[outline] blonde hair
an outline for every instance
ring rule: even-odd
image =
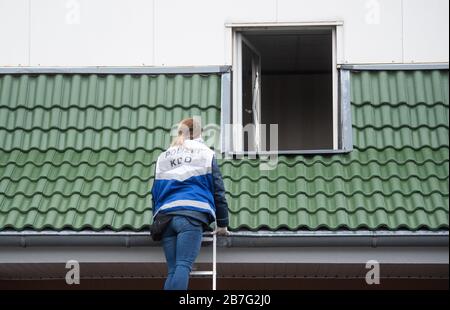
[[[200,122],[195,118],[186,118],[181,121],[178,126],[178,135],[174,139],[172,142],[171,146],[180,146],[184,144],[185,140],[190,140],[195,139],[201,136],[201,131],[202,133]]]

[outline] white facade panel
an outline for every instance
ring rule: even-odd
[[[338,63],[364,64],[381,63],[448,62],[449,25],[448,0],[0,0],[0,31],[2,46],[0,50],[0,66],[153,66],[183,66],[228,65],[232,63],[231,30],[224,25],[232,23],[266,23],[342,21],[343,25],[338,28]]]
[[[0,66],[28,66],[29,48],[29,0],[17,0],[13,1],[7,0],[0,0]]]
[[[225,23],[247,22],[275,22],[277,17],[277,10],[278,0],[222,0],[226,5],[225,19]]]
[[[404,60],[405,63],[436,62],[449,62],[449,0],[430,0],[426,1],[418,0],[408,0],[404,2]]]
[[[155,65],[162,66],[216,65],[224,63],[224,14],[225,2],[214,0],[166,0],[162,1],[156,1],[155,38]]]
[[[31,66],[84,66],[101,65],[110,66],[153,65],[153,0],[64,0],[38,0],[31,2]]]

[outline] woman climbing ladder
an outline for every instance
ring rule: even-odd
[[[152,190],[154,224],[152,226],[152,235],[155,240],[161,238],[168,266],[168,276],[164,286],[164,290],[187,290],[189,281],[189,277],[193,264],[199,253],[201,245],[203,230],[213,222],[217,223],[216,234],[226,236],[228,223],[228,206],[226,201],[223,180],[213,151],[206,146],[201,137],[202,130],[198,120],[191,118],[187,118],[180,122],[177,136],[170,147],[158,157],[156,166],[155,179]]]

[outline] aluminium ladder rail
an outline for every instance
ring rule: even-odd
[[[212,242],[213,253],[212,270],[208,271],[192,271],[190,274],[193,276],[211,276],[212,278],[212,290],[216,290],[217,278],[217,236],[214,232],[211,236],[206,236],[202,238],[202,244],[206,242]]]

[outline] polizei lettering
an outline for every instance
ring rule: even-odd
[[[178,155],[191,154],[189,155],[198,154],[205,150],[199,149],[192,149],[184,147],[179,147],[177,148],[172,148],[166,151],[165,154],[165,158],[166,160],[169,156],[170,157]]]

